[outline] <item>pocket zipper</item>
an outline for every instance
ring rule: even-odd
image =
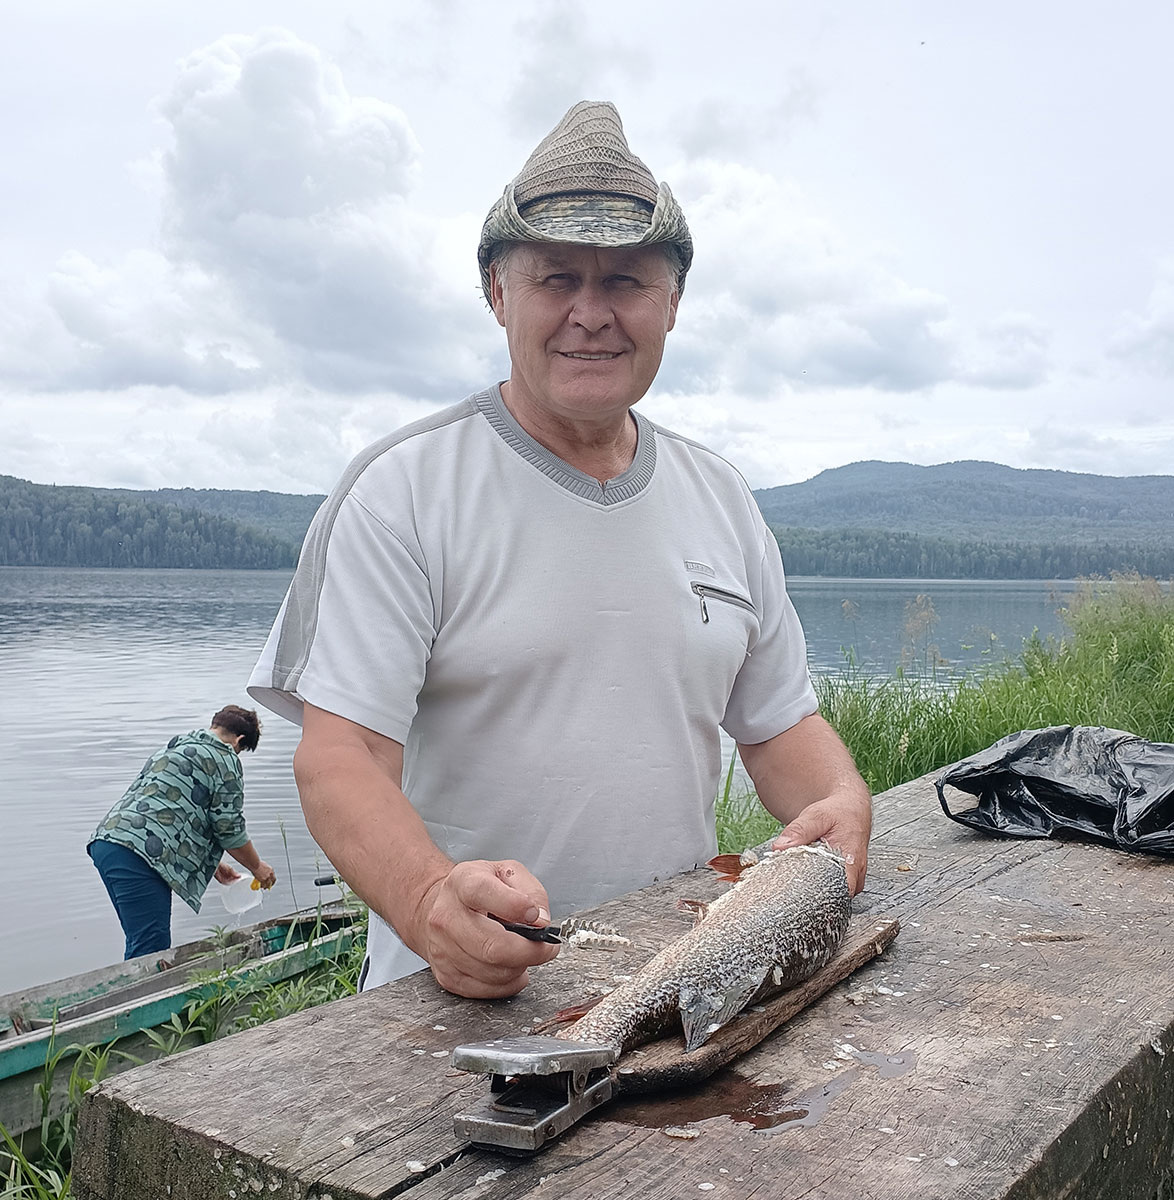
[[[757,613],[754,605],[748,600],[736,593],[710,585],[699,582],[693,582],[690,589],[699,597],[701,610],[702,623],[709,623],[709,616],[706,602],[707,598],[718,600],[746,609],[752,613]]]

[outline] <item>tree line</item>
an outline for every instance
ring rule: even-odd
[[[40,566],[259,569],[291,569],[295,564],[305,526],[321,498],[263,494],[251,507],[249,493],[178,492],[179,503],[162,501],[155,494],[80,487],[42,485],[0,475],[0,566]],[[1016,578],[1061,579],[1135,571],[1156,578],[1174,578],[1174,538],[1150,536],[1141,528],[1128,537],[1104,536],[1002,540],[864,528],[815,528],[772,524],[789,574],[867,578]],[[204,504],[244,513],[263,504],[267,521],[285,521],[292,534],[285,538],[256,527],[250,521],[209,510]]]
[[[1085,576],[1135,572],[1156,578],[1174,578],[1174,546],[1137,541],[1077,540],[1050,543],[1036,542],[1001,542],[978,539],[959,539],[871,529],[818,529],[772,526],[789,575],[866,578],[1067,579]]]
[[[133,499],[96,489],[39,485],[8,477],[0,477],[0,566],[191,568],[290,568],[296,563],[297,546],[224,517],[198,510]]]

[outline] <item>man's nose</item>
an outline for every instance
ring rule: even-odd
[[[601,331],[613,321],[613,310],[607,290],[601,284],[585,283],[577,289],[573,306],[569,316],[570,321],[592,333]]]

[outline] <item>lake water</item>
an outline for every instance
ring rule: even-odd
[[[0,994],[115,962],[122,957],[123,938],[103,886],[84,849],[89,834],[151,753],[175,733],[202,726],[226,702],[252,706],[243,688],[288,584],[289,573],[0,568],[0,961]],[[940,655],[957,671],[1017,653],[1024,635],[1060,632],[1056,598],[1072,590],[1039,581],[996,582],[794,579],[789,586],[806,630],[813,672],[840,671],[847,646],[863,669],[888,674],[903,659],[922,669]],[[199,915],[175,901],[172,936],[177,944],[204,935],[213,926],[249,921],[315,903],[313,879],[331,868],[305,828],[291,770],[298,729],[264,712],[264,733],[256,753],[243,755],[248,829],[263,858],[274,866],[279,881],[260,907],[236,919],[226,912],[213,883]],[[906,630],[917,595],[928,596],[938,620]]]

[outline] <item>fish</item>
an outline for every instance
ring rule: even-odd
[[[719,855],[708,864],[734,886],[711,902],[678,901],[678,907],[696,914],[696,924],[650,959],[644,967],[590,1007],[575,1023],[558,1030],[554,1036],[564,1040],[603,1043],[622,1053],[652,1039],[672,1033],[678,1021],[688,1055],[749,1006],[807,979],[832,958],[846,931],[852,911],[844,857],[823,843],[772,850],[769,842],[737,855]]]

